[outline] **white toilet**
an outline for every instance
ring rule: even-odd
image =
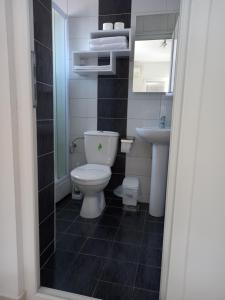
[[[88,131],[84,133],[85,156],[86,155],[87,164],[82,166],[78,167],[71,171],[71,178],[80,191],[84,194],[84,197],[80,215],[85,218],[95,218],[100,216],[105,207],[104,189],[107,185],[111,177],[111,167],[114,163],[117,151],[118,141],[119,134],[117,132],[103,131]]]

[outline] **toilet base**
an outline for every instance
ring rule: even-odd
[[[84,218],[88,218],[90,219],[99,217],[104,209],[106,205],[105,202],[104,192],[102,191],[103,192],[98,192],[94,194],[88,195],[90,194],[85,194],[84,197],[82,207],[80,212],[80,216]]]

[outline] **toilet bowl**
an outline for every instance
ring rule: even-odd
[[[77,188],[83,193],[84,197],[82,207],[80,212],[80,216],[84,218],[96,218],[100,216],[105,207],[104,189],[108,184],[111,177],[111,167],[114,163],[117,151],[118,139],[119,134],[117,132],[99,131],[88,131],[84,133],[84,140],[85,152],[87,163],[85,165],[78,167],[71,171],[71,179]]]
[[[111,175],[111,171],[110,167],[102,165],[94,164],[87,164],[80,167],[78,167],[71,172],[71,178],[80,191],[84,194],[83,204],[80,212],[80,216],[86,218],[96,218],[100,216],[105,207],[105,200],[103,191],[109,182]]]

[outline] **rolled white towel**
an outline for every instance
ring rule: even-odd
[[[120,43],[127,42],[127,40],[126,36],[116,36],[114,37],[107,37],[92,39],[90,39],[89,44],[94,46],[96,45],[111,44],[116,43]]]
[[[98,51],[111,50],[123,49],[127,49],[128,47],[127,43],[113,43],[113,44],[97,45],[90,45],[90,50]]]

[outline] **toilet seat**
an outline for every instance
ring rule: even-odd
[[[102,183],[110,179],[111,175],[111,170],[109,166],[96,164],[85,164],[85,165],[78,167],[71,171],[71,176],[74,181],[74,182],[79,183],[83,185],[97,185]]]

